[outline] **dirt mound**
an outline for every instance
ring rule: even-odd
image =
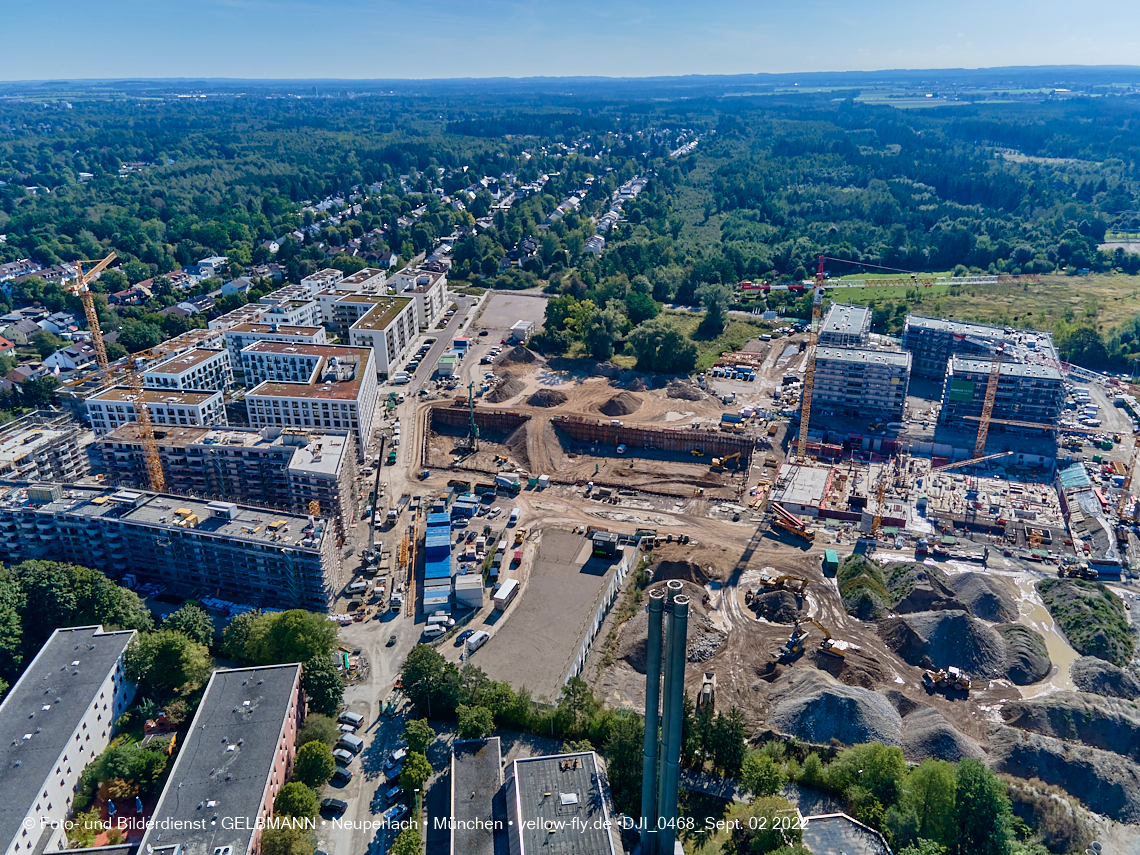
[[[1094,656],[1121,666],[1125,665],[1132,659],[1135,641],[1121,598],[1102,584],[1080,580],[1055,578],[1037,582],[1036,587],[1046,607],[1073,648],[1083,655]]]
[[[917,763],[929,758],[953,761],[964,759],[981,759],[986,755],[978,743],[960,732],[936,710],[930,707],[922,707],[903,717],[902,732],[902,748],[907,761]]]
[[[570,398],[565,393],[559,390],[551,389],[541,389],[536,392],[527,398],[526,403],[531,406],[550,408],[558,406],[567,402]]]
[[[1140,821],[1140,765],[1118,755],[1083,745],[1008,727],[999,727],[990,736],[990,753],[995,769],[1022,778],[1036,778],[1060,788],[1079,799],[1092,810],[1120,822],[1133,823]]]
[[[929,611],[883,620],[879,628],[880,635],[890,647],[910,664],[925,668],[944,668],[957,665],[973,676],[991,676],[1004,670],[1006,658],[1006,644],[996,630],[964,611]]]
[[[641,406],[642,402],[638,396],[628,391],[624,391],[606,401],[598,409],[604,414],[613,417],[628,415],[636,411]]]
[[[975,573],[963,573],[949,577],[948,583],[955,595],[972,614],[981,619],[995,623],[1012,623],[1018,618],[1018,609],[1011,587],[1005,578]]]
[[[649,390],[650,387],[645,378],[639,375],[626,384],[626,389],[633,392],[641,392]]]
[[[505,401],[515,397],[520,394],[525,390],[525,384],[508,371],[500,375],[500,381],[498,385],[485,396],[485,400],[492,403],[497,403]]]
[[[788,591],[782,590],[777,590],[760,594],[754,597],[750,605],[759,617],[772,622],[792,625],[799,614],[799,607],[795,595]]]
[[[727,636],[712,626],[703,600],[705,592],[702,586],[685,581],[683,592],[692,599],[687,631],[687,659],[692,662],[703,662],[713,657]],[[642,607],[620,627],[620,635],[614,654],[616,659],[624,661],[638,673],[644,674],[646,667],[648,631],[648,611]],[[681,566],[684,562],[662,562]],[[678,575],[665,578],[680,578]]]
[[[1018,685],[1028,685],[1047,678],[1053,669],[1043,637],[1036,631],[1020,624],[1006,624],[995,627],[1007,645],[1007,653],[1004,671],[1011,681]]]
[[[528,423],[524,423],[514,430],[507,438],[503,444],[517,464],[525,470],[530,470],[530,464],[528,450]]]
[[[770,723],[778,730],[811,742],[826,742],[834,738],[847,745],[872,741],[901,747],[902,720],[897,711],[883,695],[864,688],[844,685],[823,672],[805,669],[793,669],[774,686],[772,697],[774,702]]]
[[[895,601],[894,611],[899,614],[964,608],[949,586],[947,577],[938,569],[915,563],[905,563],[889,566],[884,574],[889,593]]]
[[[653,582],[659,582],[671,579],[677,579],[695,584],[702,587],[701,591],[696,594],[697,598],[703,600],[706,593],[703,588],[709,581],[709,577],[698,563],[687,561],[661,561],[655,566],[650,568],[650,574]],[[687,591],[692,597],[694,592]]]
[[[593,373],[597,376],[603,376],[611,379],[619,377],[624,372],[622,367],[610,362],[600,362],[594,368]]]
[[[517,345],[500,357],[499,363],[504,365],[513,363],[520,364],[526,364],[533,363],[537,357],[533,352],[521,345]]]
[[[1070,674],[1075,685],[1082,691],[1108,697],[1122,698],[1128,700],[1133,700],[1140,696],[1140,681],[1134,673],[1120,668],[1096,657],[1084,656],[1074,661],[1070,668]]]
[[[1119,754],[1140,762],[1140,715],[1129,702],[1118,699],[1077,693],[1059,693],[1041,698],[1011,701],[1001,708],[1001,714],[1009,726],[1068,741],[1077,741],[1091,747]]]
[[[707,396],[700,388],[690,381],[680,380],[673,380],[667,385],[665,395],[670,398],[694,401],[702,400]]]

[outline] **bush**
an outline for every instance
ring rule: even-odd
[[[319,801],[316,792],[304,783],[298,782],[291,782],[285,784],[278,792],[274,802],[274,815],[301,818],[312,818],[316,816],[319,808]]]
[[[335,761],[328,745],[320,741],[312,741],[302,744],[297,751],[293,767],[292,779],[316,789],[324,785],[332,776],[336,768]]]
[[[1134,638],[1120,598],[1102,584],[1072,579],[1047,579],[1037,583],[1037,588],[1045,604],[1075,650],[1084,655],[1094,656],[1123,667],[1131,661],[1134,648]]]
[[[340,739],[340,732],[337,724],[331,717],[317,713],[309,713],[305,718],[298,735],[298,744],[302,745],[315,741],[323,743],[331,748]]]

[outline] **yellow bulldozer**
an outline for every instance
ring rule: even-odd
[[[924,669],[923,678],[923,684],[930,691],[940,690],[945,691],[958,691],[968,693],[972,686],[971,678],[961,669],[953,665],[947,668],[934,671]]]
[[[1069,566],[1063,566],[1058,570],[1058,575],[1063,578],[1071,578],[1095,581],[1099,578],[1099,574],[1097,570],[1089,567],[1087,563],[1082,562],[1077,564]]]
[[[807,588],[810,580],[808,578],[787,574],[775,577],[762,572],[758,580],[759,585],[758,589],[746,591],[745,596],[745,605],[751,605],[756,598],[762,594],[777,590],[787,590],[797,595],[803,595]]]

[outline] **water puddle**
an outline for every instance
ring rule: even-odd
[[[1061,637],[1051,616],[1038,595],[1031,579],[1019,576],[1013,580],[1018,588],[1019,622],[1036,630],[1043,636],[1053,668],[1051,676],[1046,680],[1030,686],[1019,687],[1023,698],[1033,698],[1057,691],[1075,691],[1070,675],[1070,666],[1080,655]]]

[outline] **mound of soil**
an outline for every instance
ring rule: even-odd
[[[1108,697],[1122,698],[1130,701],[1140,697],[1140,680],[1133,672],[1122,669],[1097,657],[1083,656],[1074,661],[1070,668],[1070,675],[1075,685],[1082,691]]]
[[[694,401],[702,400],[707,396],[700,388],[690,381],[680,380],[673,380],[667,385],[665,395],[670,398]]]
[[[963,573],[949,577],[948,583],[954,594],[964,607],[977,617],[995,623],[1011,623],[1017,620],[1018,610],[1014,594],[1007,580],[1001,577],[984,575],[977,573]]]
[[[948,585],[947,577],[938,569],[915,563],[890,565],[885,575],[889,593],[896,602],[893,611],[900,614],[951,609],[961,610],[965,608]]]
[[[691,598],[691,607],[687,630],[687,654],[689,661],[698,662],[706,661],[714,655],[725,639],[725,635],[714,628],[708,617],[703,599],[706,592],[700,585],[686,581],[683,592]],[[620,627],[620,635],[614,655],[616,659],[624,661],[638,673],[644,674],[646,669],[648,629],[648,611],[643,607]],[[683,562],[662,562],[669,563],[683,566]],[[677,575],[666,578],[679,578]]]
[[[907,760],[916,763],[931,758],[955,762],[962,759],[981,759],[986,755],[980,745],[974,740],[964,735],[949,723],[942,714],[933,708],[924,706],[905,716],[902,725],[902,750]]]
[[[596,365],[593,372],[597,376],[603,376],[611,379],[619,377],[624,372],[622,367],[610,362],[601,362]]]
[[[514,430],[507,438],[504,443],[512,458],[525,470],[529,470],[530,466],[528,451],[528,423],[524,423]]]
[[[1028,685],[1047,678],[1053,669],[1043,637],[1036,631],[1020,624],[1005,624],[995,627],[1007,645],[1005,672],[1011,681],[1017,685]]]
[[[792,625],[799,614],[799,608],[795,595],[782,589],[761,594],[753,598],[751,606],[758,616],[772,622]]]
[[[637,392],[647,391],[650,387],[645,378],[639,375],[630,381],[626,386],[627,390]]]
[[[1126,664],[1133,658],[1134,640],[1121,598],[1102,584],[1080,580],[1055,578],[1037,582],[1036,587],[1046,607],[1073,648],[1083,655],[1094,656],[1121,666]]]
[[[564,392],[554,389],[541,389],[536,392],[527,398],[526,403],[531,406],[542,407],[555,407],[567,402],[570,398]]]
[[[1140,715],[1128,701],[1065,692],[1033,699],[1011,701],[1001,707],[1001,714],[1009,726],[1068,741],[1076,741],[1088,746],[1122,755],[1136,761],[1140,761]]]
[[[964,611],[927,611],[884,620],[880,623],[879,632],[886,644],[910,664],[925,668],[961,667],[972,676],[991,676],[1004,672],[1006,657],[1006,644],[997,631]]]
[[[598,408],[606,415],[613,417],[628,415],[636,411],[641,406],[642,402],[638,396],[628,391],[623,391],[608,400]]]
[[[659,582],[673,579],[677,579],[695,584],[702,587],[707,584],[710,578],[698,563],[690,561],[662,561],[650,568],[650,575],[653,582]],[[703,600],[706,592],[702,590],[696,594],[692,591],[685,591],[691,595]]]
[[[792,669],[774,685],[772,697],[774,702],[770,723],[777,730],[810,742],[825,743],[834,738],[847,745],[873,741],[901,747],[902,720],[897,711],[883,695],[865,688],[843,685],[821,671],[805,669]]]
[[[1036,778],[1060,788],[1077,798],[1090,809],[1122,823],[1140,822],[1140,766],[1130,760],[1106,751],[1008,727],[1000,727],[990,737],[990,752],[995,770],[1008,773],[1019,778]]]
[[[499,364],[513,364],[511,363],[526,364],[533,363],[537,357],[533,352],[521,345],[518,345],[513,348],[501,356],[499,360]]]
[[[499,403],[513,398],[522,393],[525,389],[524,383],[513,375],[509,371],[503,373],[500,377],[500,383],[485,396],[485,400],[492,403]]]

